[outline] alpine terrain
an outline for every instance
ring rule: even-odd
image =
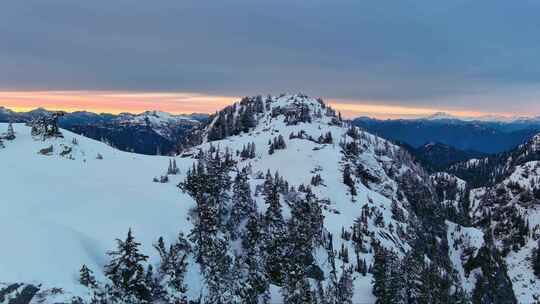
[[[428,172],[406,149],[353,125],[320,99],[295,94],[291,95],[246,97],[191,128],[177,145],[173,156],[144,155],[121,151],[105,143],[57,127],[60,114],[53,113],[22,123],[0,123],[0,229],[3,233],[0,255],[0,303],[325,303],[534,303],[540,301],[540,134],[507,153],[455,163],[445,172]],[[144,121],[153,123],[151,112]]]

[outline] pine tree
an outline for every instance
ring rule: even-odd
[[[180,299],[185,298],[185,294],[187,291],[187,286],[184,281],[188,265],[188,256],[191,252],[191,246],[182,233],[180,233],[175,243],[170,245],[169,249],[167,250],[165,243],[162,237],[160,237],[154,247],[158,252],[160,256],[160,263],[158,272],[161,277],[161,279],[165,285],[171,288],[176,292],[175,297]]]
[[[83,263],[83,265],[80,270],[80,272],[79,281],[81,285],[91,288],[97,287],[97,283],[92,271],[85,265]]]
[[[242,259],[243,264],[245,265],[247,274],[238,292],[243,303],[259,303],[259,300],[263,299],[268,291],[269,285],[266,276],[261,245],[262,238],[261,231],[261,224],[258,213],[250,213],[246,226],[246,230],[242,238],[242,245],[245,253]]]
[[[146,293],[144,297],[145,301],[149,303],[158,303],[169,299],[165,290],[161,284],[159,277],[156,276],[153,270],[153,265],[148,265],[147,269],[144,276],[144,284]]]
[[[339,303],[348,304],[353,304],[353,277],[352,279],[353,267],[346,268],[343,265],[342,273],[338,283],[339,289],[338,287],[339,293]]]
[[[142,263],[146,261],[149,257],[139,252],[140,243],[136,242],[131,229],[129,229],[126,240],[117,239],[117,249],[107,253],[112,259],[105,267],[105,274],[112,282],[115,290],[114,293],[121,298],[125,299],[134,298],[141,300],[145,300],[144,298],[148,291],[144,285],[144,268]]]
[[[351,169],[349,164],[346,164],[344,168],[343,175],[343,181],[345,185],[349,186],[351,194],[351,195],[355,196],[357,194],[356,191],[355,183],[352,177],[351,176]]]
[[[14,140],[16,138],[14,130],[11,121],[8,125],[7,131],[5,137],[3,137],[7,140]]]
[[[265,202],[268,206],[264,215],[264,241],[265,261],[267,272],[272,281],[280,283],[282,279],[283,263],[283,252],[284,248],[286,231],[285,222],[282,212],[282,208],[277,183],[268,172],[264,187],[265,197]]]
[[[233,185],[232,205],[231,207],[230,216],[227,225],[233,239],[238,238],[238,231],[241,223],[246,220],[248,216],[256,211],[256,206],[254,201],[252,198],[250,186],[248,182],[248,174],[245,168],[238,172],[234,180]]]
[[[400,304],[406,304],[406,288],[400,261],[396,254],[390,251],[388,257],[388,261],[387,284],[388,288],[387,293],[388,299],[391,303]]]
[[[423,260],[422,261],[423,256],[418,248],[413,248],[405,257],[403,263],[403,278],[405,287],[407,291],[407,299],[409,303],[416,303],[419,301],[420,295],[422,291],[422,273],[424,269]]]
[[[384,304],[388,303],[387,285],[388,283],[387,279],[388,261],[387,253],[385,249],[379,246],[375,246],[373,270],[372,269],[373,277],[373,294],[377,297],[376,304]]]
[[[206,300],[212,303],[224,303],[232,291],[231,286],[230,274],[232,263],[232,259],[228,253],[229,242],[223,224],[230,198],[228,194],[231,184],[229,173],[234,164],[228,152],[221,159],[219,148],[215,152],[211,152],[206,155],[201,151],[198,164],[188,172],[185,180],[178,186],[194,198],[196,205],[195,211],[197,216],[190,237],[194,245],[194,252],[198,263],[199,263],[208,288],[208,295]]]
[[[173,160],[169,160],[169,165],[167,170],[167,174],[171,175],[175,175],[178,174],[179,170],[177,166],[176,161],[174,158]]]
[[[284,299],[286,303],[312,303],[315,299],[307,280],[306,267],[313,264],[314,260],[312,253],[316,244],[323,243],[320,239],[322,232],[322,215],[319,205],[314,199],[312,194],[306,194],[305,198],[292,202],[291,219],[288,224],[287,239],[285,250],[284,276],[283,285]]]

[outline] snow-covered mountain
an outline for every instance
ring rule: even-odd
[[[153,297],[201,300],[205,303],[245,303],[248,299],[273,303],[318,303],[316,299],[344,303],[374,303],[377,298],[392,303],[414,303],[445,298],[450,302],[467,302],[478,295],[495,298],[501,303],[514,303],[514,293],[503,262],[479,228],[471,227],[466,183],[448,174],[428,175],[406,151],[388,141],[354,127],[320,100],[300,94],[271,97],[247,97],[219,112],[186,139],[181,155],[174,157],[148,156],[118,151],[107,145],[64,130],[62,138],[33,137],[30,128],[20,124],[15,125],[16,140],[4,141],[5,148],[0,149],[0,223],[8,249],[0,251],[0,295],[17,298],[17,292],[34,287],[32,297],[48,303],[87,301],[93,296],[111,302],[120,297],[124,303]],[[105,254],[109,250],[116,250],[114,239],[124,240],[130,227],[148,261],[126,264]],[[79,270],[83,264],[93,271],[99,287],[87,288],[79,283]],[[116,284],[114,270],[134,268],[127,285]],[[494,259],[489,268],[498,275],[493,277],[480,261]],[[165,244],[175,244],[170,250],[160,250],[159,236]],[[152,275],[137,274],[150,265],[154,265]],[[147,118],[162,122],[163,115],[148,113]],[[167,273],[169,263],[181,273]],[[179,287],[172,278],[180,278],[186,289]],[[0,123],[0,130],[8,127]]]
[[[477,231],[472,233],[477,235],[481,233],[491,237],[492,247],[500,252],[497,259],[505,262],[508,276],[512,282],[514,292],[520,303],[536,303],[540,298],[540,146],[540,133],[512,151],[483,159],[471,160],[453,166],[449,169],[469,181],[469,182],[447,173],[442,173],[446,182],[445,193],[453,195],[457,194],[451,203],[458,206],[460,201],[467,208],[462,208],[463,219],[470,221],[469,225],[474,226]]]
[[[475,122],[473,121],[482,122],[507,123],[540,123],[540,117],[532,117],[512,116],[496,115],[492,114],[477,116],[461,116],[453,115],[449,113],[445,112],[438,112],[434,113],[425,117],[418,118],[425,120],[451,120],[464,121]]]
[[[60,127],[88,137],[103,141],[121,150],[145,154],[168,154],[175,153],[177,149],[177,143],[181,140],[185,133],[207,119],[208,115],[204,114],[174,115],[169,113],[157,111],[147,111],[139,114],[123,113],[116,115],[104,113],[99,114],[85,111],[67,113],[59,119]],[[28,122],[38,118],[50,116],[53,112],[41,108],[26,112],[15,112],[5,108],[0,108],[0,122]]]

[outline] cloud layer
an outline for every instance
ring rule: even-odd
[[[540,112],[538,85],[540,78],[540,19],[537,15],[540,5],[539,1],[459,0],[442,2],[425,0],[305,1],[217,1],[165,0],[155,1],[115,0],[72,1],[68,0],[5,0],[0,11],[0,90],[49,90],[184,91],[215,95],[235,96],[252,94],[302,91],[312,95],[401,106],[467,109],[478,111],[496,109],[500,112]]]

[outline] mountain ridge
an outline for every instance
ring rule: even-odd
[[[264,97],[247,97],[217,113],[199,127],[177,157],[148,156],[122,152],[90,139],[65,131],[63,138],[49,138],[32,135],[30,128],[19,124],[15,125],[16,139],[5,142],[0,163],[6,170],[2,176],[3,194],[18,206],[3,223],[8,226],[23,222],[54,234],[57,248],[80,253],[67,260],[62,253],[46,255],[52,262],[41,266],[35,254],[41,251],[30,248],[41,235],[24,234],[24,243],[15,236],[13,241],[25,248],[25,258],[18,259],[13,251],[0,252],[3,260],[10,260],[8,283],[41,283],[38,294],[52,303],[79,297],[82,302],[102,292],[108,297],[107,289],[85,289],[75,279],[77,270],[85,263],[94,273],[99,286],[107,286],[136,303],[145,296],[112,284],[104,268],[107,263],[105,252],[132,225],[150,262],[137,264],[141,267],[155,266],[154,278],[159,286],[166,286],[168,276],[160,276],[165,259],[151,249],[161,234],[169,245],[180,231],[189,236],[185,277],[186,291],[166,289],[165,296],[242,303],[243,284],[250,284],[260,271],[264,276],[261,289],[254,297],[276,303],[287,303],[299,296],[333,299],[338,303],[374,303],[377,299],[394,302],[405,297],[439,297],[443,294],[454,302],[469,300],[477,294],[500,299],[502,303],[516,303],[514,289],[498,252],[479,226],[471,227],[465,184],[449,174],[428,174],[406,150],[389,141],[353,126],[320,100],[300,94]],[[99,223],[81,218],[90,214],[97,215],[106,210]],[[90,193],[84,200],[84,215],[79,212],[80,193]],[[74,171],[84,175],[84,184],[71,177]],[[250,231],[260,232],[262,236],[257,242]],[[0,201],[0,208],[10,208],[10,203]],[[34,212],[40,206],[47,206],[47,212]],[[52,295],[52,288],[63,288],[62,292]],[[49,273],[54,273],[56,280],[46,281]],[[489,268],[496,273],[496,280],[489,274]],[[40,193],[38,203],[32,193]],[[20,191],[23,186],[35,191]],[[110,186],[113,192],[102,191]]]

